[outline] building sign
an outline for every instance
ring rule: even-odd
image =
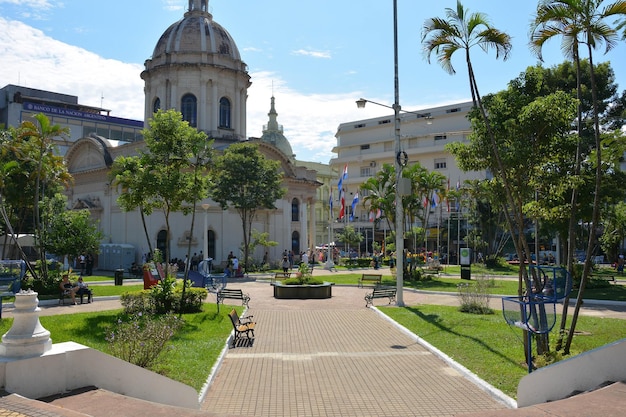
[[[23,109],[31,112],[51,114],[58,116],[75,118],[119,125],[125,125],[138,128],[143,128],[143,122],[135,120],[108,116],[97,113],[93,113],[72,109],[52,106],[44,104],[28,102],[23,102]]]

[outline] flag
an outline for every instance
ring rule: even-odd
[[[448,177],[447,181],[446,200],[447,212],[450,212],[450,204],[449,200],[450,186],[450,180]]]
[[[375,217],[374,211],[373,210],[369,212],[369,219],[368,217],[369,222],[373,222],[375,220],[374,216]]]
[[[456,199],[456,210],[457,212],[460,211],[460,197],[459,195]],[[460,189],[460,179],[459,179],[456,184],[456,191],[458,192]]]
[[[358,205],[359,199],[358,192],[356,192],[353,199],[351,207],[352,208],[350,216],[350,221],[353,221],[354,219],[354,213],[357,203]]]
[[[332,189],[330,190],[329,203],[330,210],[332,213],[333,205],[333,200]]]
[[[345,199],[343,190],[341,190],[340,193],[340,206],[339,219],[342,220],[345,214]]]
[[[348,167],[346,163],[342,172],[339,177],[338,186],[338,190],[340,194],[342,191],[342,189],[343,181],[347,179],[348,177]]]
[[[379,209],[377,209],[376,215],[376,219],[380,218],[382,215],[382,211],[379,207]]]
[[[432,208],[436,208],[439,204],[439,199],[438,190],[434,190],[432,195],[431,206]]]

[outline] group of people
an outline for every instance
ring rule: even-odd
[[[77,283],[72,283],[69,279],[69,274],[62,274],[62,279],[59,285],[60,289],[64,295],[69,295],[74,305],[77,305],[76,298],[77,294],[81,296],[87,295],[87,302],[90,303],[92,302],[92,291],[88,288],[88,284],[84,282],[82,274],[79,277]]]
[[[93,271],[94,260],[94,256],[90,253],[83,253],[79,255],[77,260],[81,275],[90,276],[92,275]]]

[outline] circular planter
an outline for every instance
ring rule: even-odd
[[[332,297],[332,287],[334,283],[327,282],[317,285],[284,285],[281,283],[277,282],[272,284],[274,288],[274,298],[281,299],[324,299]]]

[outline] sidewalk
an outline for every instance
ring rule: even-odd
[[[624,387],[599,390],[566,400],[518,410],[509,410],[513,401],[498,391],[463,373],[462,369],[441,359],[417,342],[415,337],[398,328],[375,309],[365,308],[364,295],[372,289],[343,286],[334,286],[332,299],[323,300],[275,300],[269,283],[247,279],[235,280],[229,282],[229,287],[242,289],[251,295],[249,312],[257,323],[256,338],[252,347],[239,347],[228,350],[202,402],[201,410],[183,410],[121,396],[97,389],[52,400],[46,407],[56,407],[43,413],[37,402],[27,401],[29,405],[17,410],[10,407],[15,401],[14,396],[0,397],[0,416],[76,416],[78,412],[94,416],[204,416],[251,416],[268,417],[291,416],[459,416],[469,413],[473,416],[603,416],[620,415],[626,406]],[[64,314],[120,308],[119,299],[100,299],[96,298],[93,303],[74,306],[41,305],[41,315]],[[403,299],[407,305],[428,304],[459,305],[455,295],[427,293],[405,290]],[[590,306],[588,302],[581,313],[626,318],[626,306]],[[602,398],[603,406],[599,415],[584,405],[593,404],[594,398]],[[327,276],[331,282],[333,272],[316,269],[313,274]],[[499,299],[493,299],[495,309],[502,308]],[[374,305],[385,305],[384,300],[376,300]],[[8,317],[11,313],[11,307],[2,312]],[[215,302],[212,294],[207,302]],[[20,413],[2,414],[10,410]]]

